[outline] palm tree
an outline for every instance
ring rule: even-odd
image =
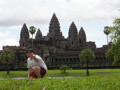
[[[107,36],[107,46],[108,44],[108,36],[110,33],[109,26],[105,26],[104,28],[104,32]],[[107,47],[107,49],[108,49],[108,48]]]
[[[9,63],[14,60],[15,56],[14,52],[10,50],[5,50],[1,53],[3,54],[0,54],[0,60],[2,63],[6,63],[7,65],[7,74],[9,74]]]
[[[107,36],[107,45],[106,50],[108,50],[108,36],[110,33],[110,27],[109,26],[105,26],[104,28],[104,32]],[[109,66],[109,59],[108,61],[108,68]]]
[[[94,61],[95,56],[94,55],[94,54],[91,49],[83,49],[79,55],[79,58],[81,62],[82,62],[82,61],[86,63],[87,70],[87,74],[86,72],[87,76],[89,76],[89,69],[88,71],[89,66],[89,62]]]
[[[33,34],[35,34],[36,30],[37,29],[33,26],[31,26],[29,31],[32,36],[32,49],[33,47]]]

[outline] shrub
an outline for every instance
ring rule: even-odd
[[[60,67],[60,70],[63,72],[61,73],[66,73],[66,69],[67,70],[71,69],[66,65],[64,65]]]

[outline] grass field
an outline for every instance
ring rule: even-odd
[[[71,76],[75,76],[86,77],[86,69],[83,69],[79,70],[67,70],[67,73],[65,74],[61,73],[61,71],[59,70],[48,70],[47,75],[46,73],[45,77],[56,77]],[[89,69],[90,76],[88,77],[95,77],[93,76],[98,77],[100,77],[105,76],[103,77],[108,77],[113,76],[111,77],[115,76],[116,77],[120,75],[120,69]],[[25,71],[10,71],[10,75],[9,73],[8,75],[6,71],[0,71],[0,78],[5,78],[10,77],[8,78],[12,78],[16,77],[14,78],[19,77],[27,77],[27,73],[29,72]]]
[[[7,76],[6,71],[0,71],[0,78],[4,78],[5,79],[0,79],[0,90],[120,90],[120,70],[118,69],[91,69],[89,70],[90,74],[90,76],[86,76],[86,71],[85,69],[83,70],[68,70],[66,74],[62,74],[60,70],[48,70],[48,72],[44,78],[40,79],[30,79],[24,78],[26,79],[21,78],[19,79],[5,78],[8,77],[27,77],[27,71],[10,71],[10,75],[8,75]],[[78,77],[72,78],[68,78],[71,76],[80,76]],[[62,76],[67,76],[64,78],[53,78],[56,77],[64,77]]]

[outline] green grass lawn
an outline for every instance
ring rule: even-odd
[[[86,77],[86,69],[83,69],[79,70],[67,70],[67,73],[65,74],[61,73],[61,71],[59,70],[48,70],[47,75],[46,73],[45,77],[56,77],[71,76],[75,76]],[[120,69],[89,69],[90,76],[88,77],[95,77],[93,76],[98,77],[102,77],[102,76],[106,77],[115,76],[115,77],[120,75]],[[9,73],[8,75],[6,71],[0,71],[0,78],[6,78],[7,77],[12,78],[16,77],[14,78],[19,77],[27,77],[27,73],[29,72],[25,71],[10,71],[10,75]]]
[[[27,77],[27,71],[10,71],[10,74],[8,75],[7,76],[6,71],[0,71],[0,78],[4,78],[6,79],[0,79],[0,90],[120,90],[120,70],[118,69],[91,69],[89,70],[90,74],[90,76],[86,76],[86,71],[85,69],[83,70],[68,70],[66,74],[62,74],[60,70],[48,70],[48,71],[45,77],[41,79],[30,79],[26,78],[24,79],[22,78],[18,79],[6,78],[7,77]],[[65,78],[61,78],[59,79],[53,77],[64,77],[62,76],[66,76]],[[70,78],[68,77],[71,76],[78,76],[80,77]]]

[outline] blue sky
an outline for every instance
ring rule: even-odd
[[[86,33],[88,43],[90,41],[96,42],[95,43],[97,47],[101,47],[107,43],[106,36],[103,32],[104,26],[111,26],[113,25],[113,21],[115,18],[119,18],[120,14],[120,12],[117,10],[120,9],[119,4],[120,4],[120,0],[0,0],[0,42],[0,50],[2,50],[2,47],[5,46],[19,46],[20,32],[22,27],[25,22],[27,26],[27,27],[34,26],[38,29],[39,27],[44,37],[48,33],[49,29],[49,24],[53,13],[55,13],[59,21],[61,27],[61,31],[64,36],[67,37],[68,35],[68,31],[71,23],[74,21],[78,30],[79,31],[81,27],[83,27]]]

